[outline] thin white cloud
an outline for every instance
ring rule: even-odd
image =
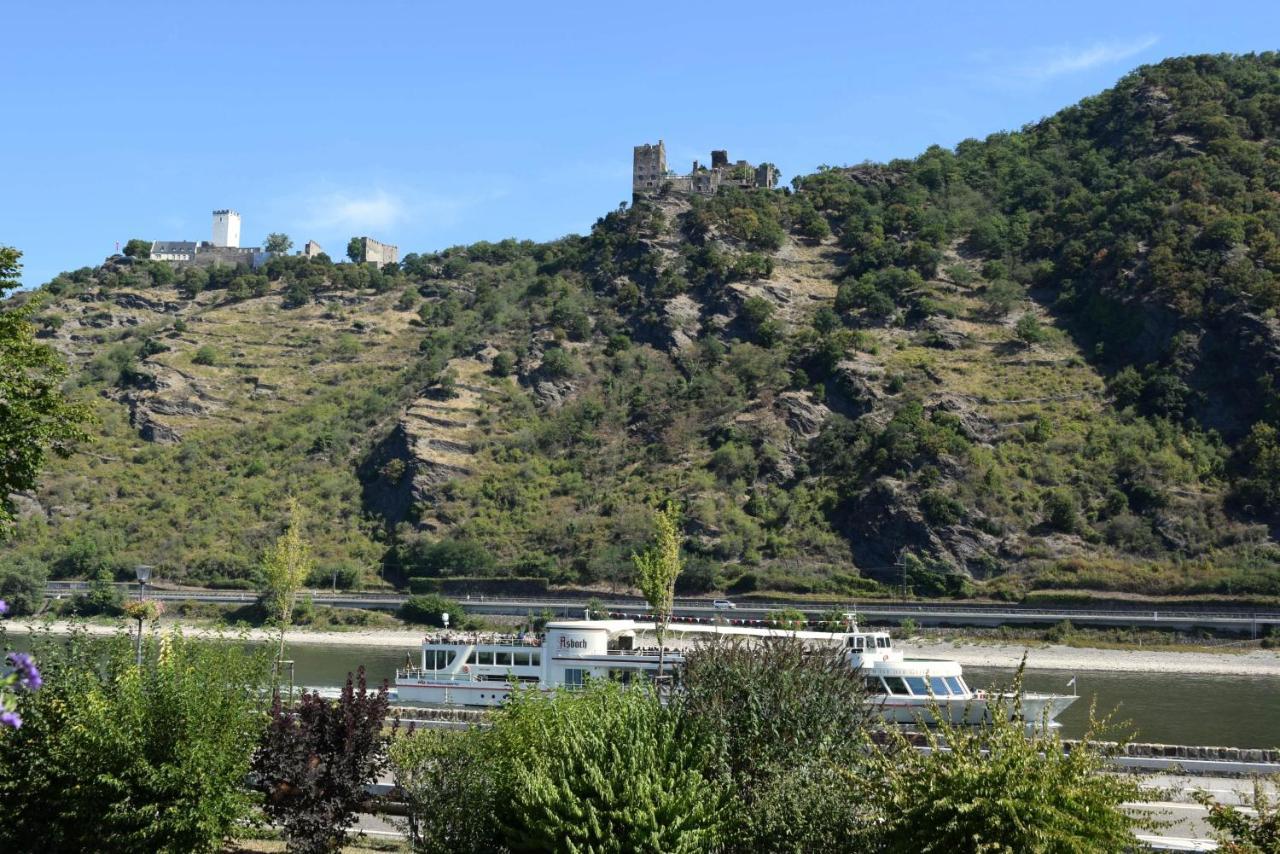
[[[343,193],[331,193],[317,198],[308,204],[309,210],[303,221],[305,227],[322,230],[338,230],[355,231],[390,228],[405,219],[409,207],[403,199],[384,190],[378,190],[362,195],[351,195]]]
[[[1037,85],[1056,78],[1113,65],[1143,53],[1158,43],[1159,37],[1151,34],[1126,40],[1101,41],[1086,45],[1032,48],[1012,54],[1001,54],[985,51],[973,55],[977,77],[995,85],[1018,88]]]
[[[1115,63],[1134,56],[1154,46],[1159,40],[1157,36],[1150,35],[1124,42],[1101,42],[1081,48],[1056,48],[1049,51],[1038,61],[1023,67],[1024,75],[1033,79],[1045,79],[1080,72]]]

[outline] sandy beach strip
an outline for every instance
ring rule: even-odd
[[[1026,653],[1029,668],[1040,670],[1089,671],[1124,671],[1280,677],[1280,650],[1253,650],[1246,652],[1163,651],[1099,649],[1039,644],[982,644],[914,638],[900,643],[908,657],[952,659],[965,666],[1015,668]],[[322,631],[295,629],[285,633],[288,644],[331,647],[377,647],[416,652],[425,634],[420,630],[362,629],[343,631]],[[67,621],[9,620],[2,625],[11,634],[26,634],[46,628],[54,634],[65,634],[77,626],[94,635],[110,635],[122,630],[124,626]],[[175,627],[195,636],[229,639],[245,638],[251,641],[275,641],[279,634],[267,629],[219,629],[165,622],[163,628]]]
[[[1251,650],[1247,652],[1160,651],[1083,648],[1059,645],[1029,644],[1022,645],[1014,643],[994,645],[916,639],[901,643],[909,657],[952,659],[965,666],[1015,668],[1026,653],[1028,669],[1076,671],[1120,671],[1280,677],[1280,653],[1273,650]]]

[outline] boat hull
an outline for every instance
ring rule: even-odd
[[[1057,717],[1078,698],[1073,695],[1060,695],[1024,693],[1021,698],[1020,709],[1012,695],[976,695],[970,698],[954,697],[941,698],[931,701],[927,698],[889,697],[879,704],[879,713],[888,722],[929,726],[939,723],[940,719],[952,724],[975,725],[990,721],[998,708],[1006,719],[1017,717],[1033,726],[1045,723],[1052,727],[1058,726]]]

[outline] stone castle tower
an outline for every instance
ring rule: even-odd
[[[241,226],[241,216],[237,211],[227,209],[213,211],[212,239],[211,244],[216,247],[225,247],[238,248],[240,244]]]
[[[667,173],[667,162],[664,142],[660,140],[656,145],[646,144],[635,146],[633,150],[633,193],[650,193],[656,191]]]

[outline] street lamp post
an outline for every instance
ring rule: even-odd
[[[139,593],[138,598],[140,605],[145,597],[145,586],[151,580],[153,567],[141,564],[136,566],[135,571],[136,578],[139,583]],[[140,607],[137,613],[138,627],[138,632],[136,640],[136,654],[137,666],[142,667],[142,639],[144,614]]]

